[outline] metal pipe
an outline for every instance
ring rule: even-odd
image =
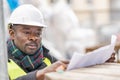
[[[8,76],[7,67],[7,60],[8,62],[7,55],[7,51],[6,44],[5,31],[4,18],[4,13],[3,4],[3,0],[0,0],[0,80],[8,80]]]

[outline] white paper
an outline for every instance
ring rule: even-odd
[[[71,60],[70,61],[69,66],[68,64],[67,70],[70,70],[82,67],[85,67],[93,65],[105,63],[104,62],[109,59],[114,51],[114,49],[116,42],[117,37],[114,35],[112,35],[111,40],[111,44],[108,45],[97,49],[93,51],[86,54],[82,55],[79,53],[74,53],[74,55],[73,55]]]

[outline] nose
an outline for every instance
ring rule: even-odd
[[[28,38],[29,38],[29,40],[35,41],[39,38],[34,35],[30,35]]]

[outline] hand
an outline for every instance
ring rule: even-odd
[[[54,63],[53,64],[47,67],[42,70],[38,70],[36,74],[37,80],[44,80],[44,75],[45,73],[54,72],[59,69],[65,70],[66,69],[69,62],[70,61],[58,61]]]
[[[112,53],[111,57],[105,62],[114,62],[115,58],[115,53]]]

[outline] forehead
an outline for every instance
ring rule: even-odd
[[[38,30],[40,31],[44,28],[42,27],[35,26],[23,25],[16,25],[14,26],[16,29],[29,30]]]

